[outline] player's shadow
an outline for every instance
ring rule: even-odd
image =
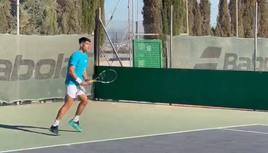
[[[53,134],[42,132],[36,131],[33,129],[49,130],[47,127],[30,126],[28,125],[12,125],[0,124],[0,128],[8,129],[10,130],[14,130],[26,132],[39,134],[43,135],[52,136],[56,136]],[[67,132],[76,132],[78,131],[68,130],[60,130],[58,131]]]

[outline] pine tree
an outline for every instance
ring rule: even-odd
[[[4,0],[0,1],[0,33],[9,33],[11,30],[11,22],[12,18],[11,13],[11,5],[9,0]]]
[[[172,4],[172,0],[165,0],[163,1],[162,2],[162,24],[163,28],[162,29],[164,34],[170,34],[170,19],[171,21],[170,14],[170,7]]]
[[[229,15],[227,0],[220,0],[219,3],[219,12],[217,20],[216,32],[216,36],[220,36],[227,37],[231,36],[231,26],[230,22],[231,24],[230,13]]]
[[[86,34],[84,33],[91,34],[94,30],[95,26],[95,22],[96,10],[101,7],[102,13],[102,20],[105,25],[104,14],[104,0],[97,0],[99,1],[93,0],[71,0],[67,1],[63,0],[57,0],[58,4],[59,4],[58,11],[59,16],[58,19],[60,31],[60,33],[65,33],[69,34],[76,33],[81,33]],[[104,40],[104,32],[105,31],[101,30],[101,37],[102,43]]]
[[[103,27],[96,27],[100,29],[95,29],[95,26],[99,24],[94,23],[96,22],[96,18],[99,18],[98,14],[99,10],[100,7],[101,11],[101,18],[104,25],[105,25],[104,7],[104,0],[99,0],[97,4],[96,2],[95,8],[93,10],[95,11],[91,13],[94,14],[90,16],[92,16],[92,20],[90,17],[89,21],[91,21],[87,24],[89,24],[88,27],[84,27],[86,26],[83,27],[88,30],[86,31],[90,33],[93,32],[97,32],[98,30],[99,35],[98,40],[97,40],[99,44],[103,44],[106,37]]]
[[[254,36],[254,26],[255,10],[255,5],[256,1],[254,0],[241,0],[244,6],[243,13],[243,15],[244,37],[249,38],[255,37]]]
[[[161,13],[161,7],[162,5],[160,0],[144,0],[143,14],[144,20],[143,22],[144,28],[145,33],[157,33],[161,35],[162,33],[162,29],[161,24],[162,26]],[[159,36],[148,36],[145,38],[159,38]]]
[[[40,34],[43,20],[43,16],[44,6],[40,0],[26,0],[28,1],[21,2],[20,13],[20,28],[21,34]]]
[[[98,10],[98,1],[94,0],[83,0],[82,3],[82,31],[85,33],[89,33],[93,31],[95,22],[95,18],[94,18],[96,14],[95,13],[97,8]]]
[[[229,9],[231,20],[231,36],[236,36],[236,0],[231,0],[229,3]]]
[[[200,10],[202,19],[201,30],[202,30],[201,35],[210,35],[210,5],[211,5],[209,0],[201,0],[200,3]]]
[[[104,0],[48,0],[44,1],[36,0],[20,0],[20,30],[21,34],[48,34],[52,35],[57,34],[74,34],[86,33],[90,34],[93,32],[95,24],[96,9],[102,8],[102,12],[104,12]],[[16,0],[0,0],[0,33],[15,33],[16,21]],[[102,41],[104,40],[104,33],[101,29]],[[104,13],[102,14],[103,23],[104,21]]]
[[[265,0],[258,0],[259,12],[258,19],[259,17],[259,24],[258,28],[259,26],[258,36],[261,37],[266,37],[267,39],[268,35],[268,25],[267,27],[268,23],[268,2]]]
[[[57,9],[58,19],[57,17],[58,27],[58,33],[60,34],[64,34],[64,29],[63,29],[65,22],[63,22],[63,15],[64,17],[66,7],[65,7],[67,2],[69,1],[63,0],[57,0],[57,5],[58,3],[57,7],[58,5]]]
[[[193,30],[193,34],[196,36],[200,36],[202,33],[202,26],[201,28],[202,21],[200,9],[199,5],[197,1],[195,1],[194,4],[193,12],[194,16],[194,21]]]
[[[58,5],[56,1],[57,0],[47,0],[45,4],[45,7],[43,13],[43,20],[41,28],[41,34],[51,34],[49,35],[57,34],[58,32],[58,25],[57,21],[58,15],[56,10]]]
[[[99,3],[98,4],[96,9],[95,10],[98,9],[99,8],[101,8],[102,13],[101,11],[101,17],[104,24],[105,24],[105,17],[104,13],[105,15],[104,11],[105,13],[104,6],[105,0],[100,0],[98,1]],[[105,37],[105,33],[103,29],[103,27],[100,31],[100,43],[103,44],[106,36]],[[93,18],[94,20],[95,16],[97,16],[96,11],[95,11],[95,12],[95,14]],[[94,25],[95,25],[95,19],[94,22],[91,23]],[[96,27],[92,26],[92,32],[93,30],[93,29]]]
[[[244,38],[245,36],[244,31],[244,27],[243,20],[244,22],[243,18],[244,10],[246,9],[243,1],[242,0],[238,0],[238,13],[239,11],[238,16],[238,36]]]
[[[187,32],[186,31],[186,1],[184,0],[162,0],[162,13],[163,29],[163,33],[166,34],[170,34],[170,19],[171,21],[170,15],[171,5],[173,5],[173,10],[174,8],[173,15],[173,33],[174,35],[178,35],[181,33]]]
[[[195,17],[193,11],[194,13],[194,5],[196,1],[197,0],[188,0],[188,20],[189,24],[188,22],[189,26],[188,28],[189,30],[189,35],[194,35],[193,29]]]
[[[79,0],[67,0],[63,9],[63,13],[64,12],[61,20],[62,32],[62,33],[67,34],[76,34],[81,33],[81,14],[82,16],[81,7],[81,1]]]

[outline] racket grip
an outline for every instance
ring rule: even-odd
[[[80,89],[85,93],[86,93],[86,89],[82,86],[80,86]]]
[[[97,81],[95,80],[90,80],[89,83],[93,83]]]

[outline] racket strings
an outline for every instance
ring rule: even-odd
[[[117,75],[116,71],[112,70],[106,70],[102,72],[97,76],[99,77],[96,77],[96,80],[100,82],[113,82],[117,77]]]

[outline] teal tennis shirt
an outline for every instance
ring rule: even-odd
[[[70,76],[69,72],[69,68],[72,66],[76,67],[75,68],[75,72],[76,76],[82,80],[83,80],[83,75],[86,70],[88,63],[88,57],[87,53],[84,53],[80,50],[75,51],[72,55],[71,55],[68,63],[67,72],[65,83],[67,85],[78,85],[78,83]]]

